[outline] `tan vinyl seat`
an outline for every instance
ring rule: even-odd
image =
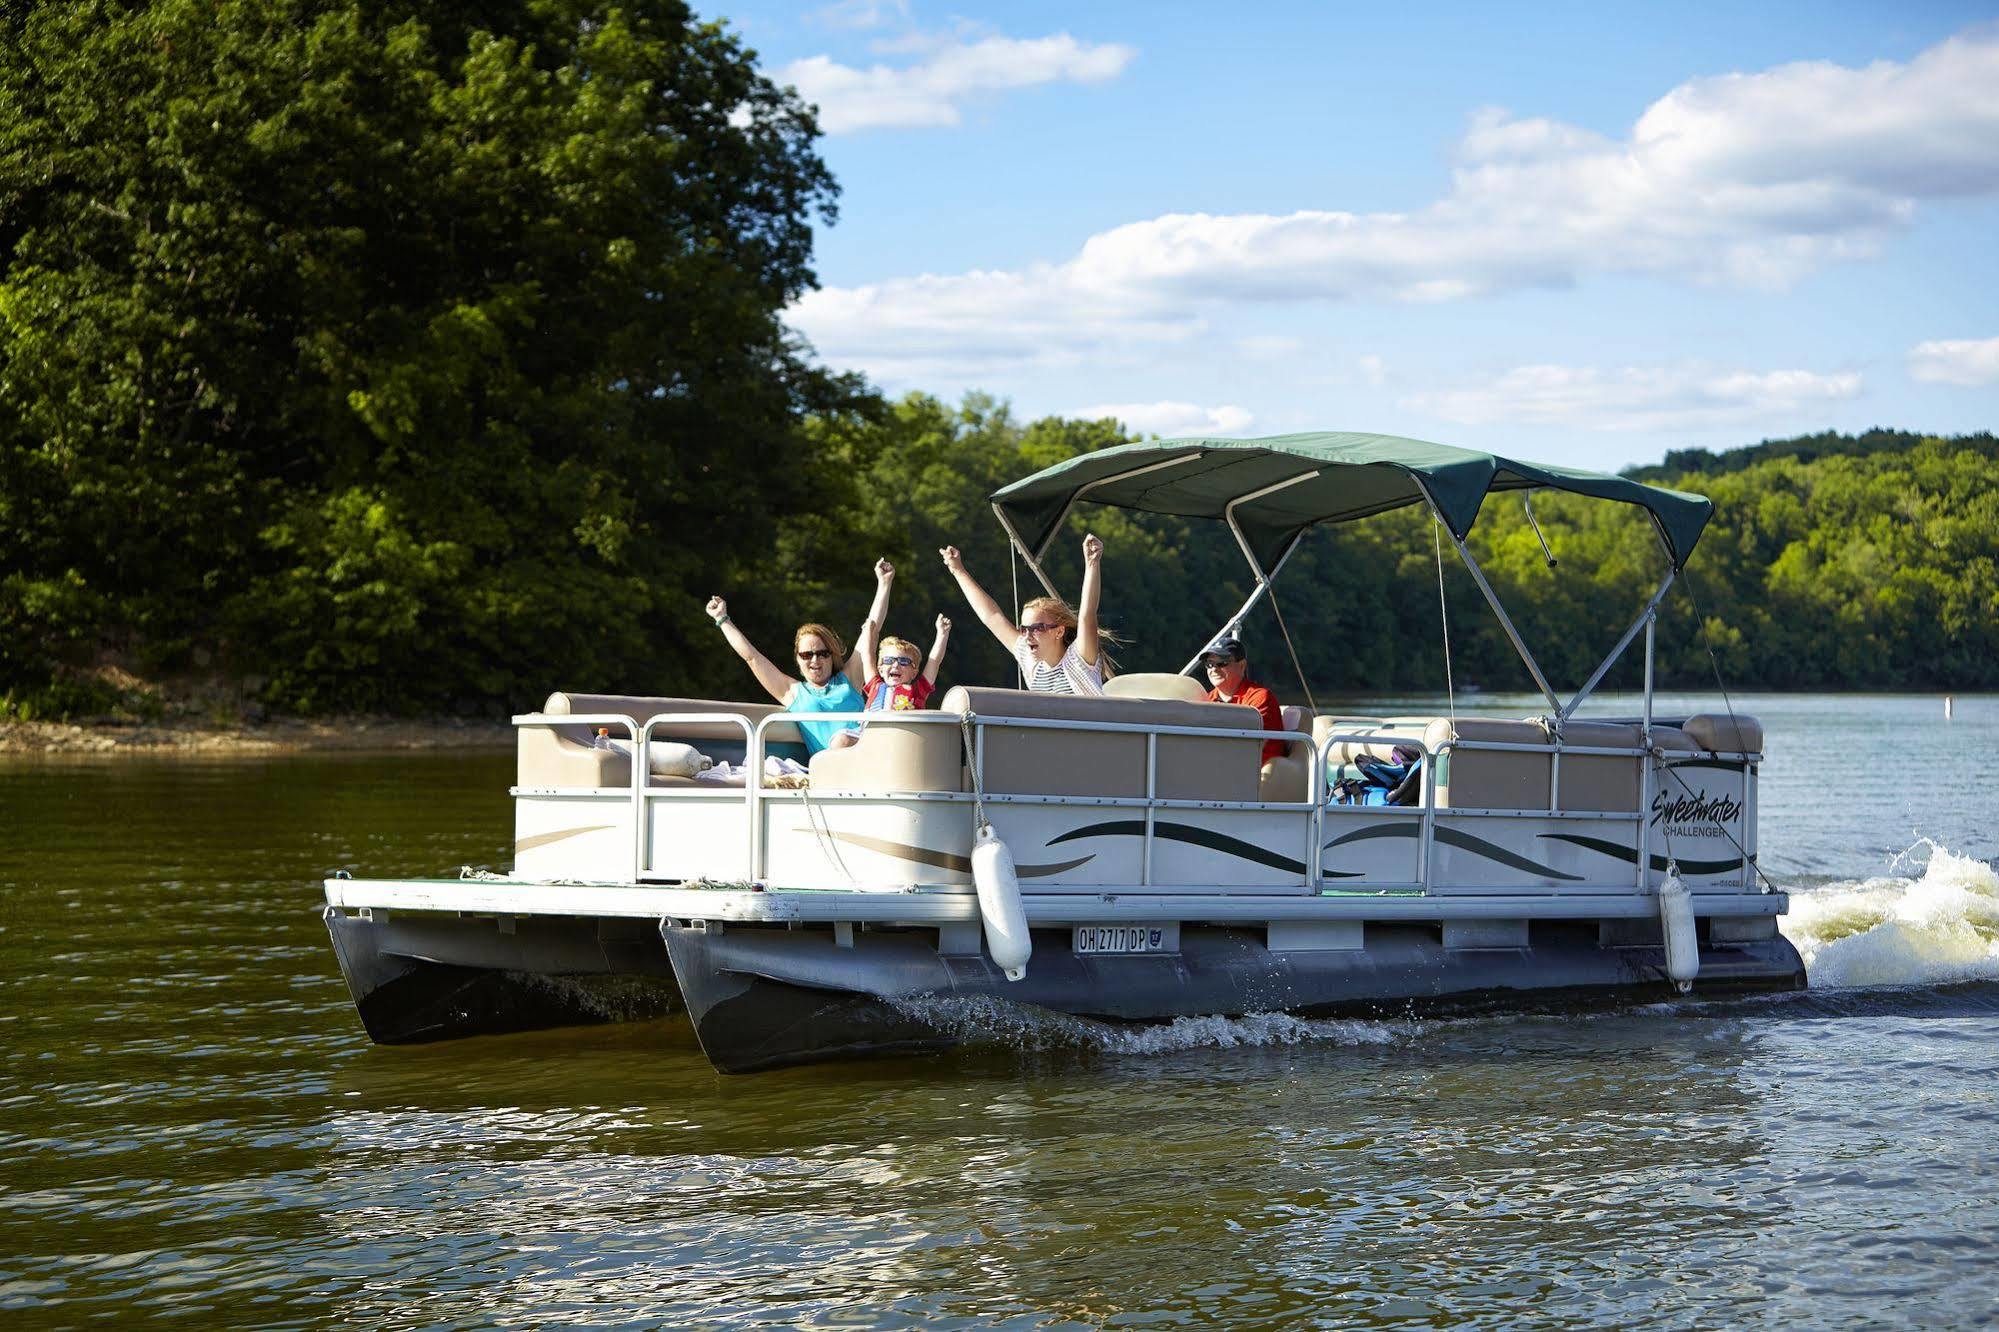
[[[1435,718],[1428,716],[1417,717],[1367,718],[1320,715],[1314,718],[1311,727],[1315,746],[1324,745],[1332,735],[1378,737],[1361,741],[1343,740],[1333,745],[1328,753],[1328,763],[1335,765],[1349,764],[1362,754],[1384,760],[1392,760],[1395,745],[1412,741],[1421,742]]]
[[[1636,755],[1566,753],[1575,748],[1641,749],[1644,729],[1637,723],[1572,721],[1563,729],[1558,808],[1565,811],[1626,812],[1637,811],[1645,760]],[[1451,748],[1437,767],[1437,797],[1439,808],[1521,810],[1548,810],[1552,775],[1553,753]],[[1453,740],[1543,746],[1550,745],[1550,733],[1540,721],[1486,718],[1432,719],[1423,737],[1433,752]],[[1699,748],[1683,729],[1655,724],[1652,744],[1667,753],[1694,752]]]
[[[859,743],[840,749],[826,749],[812,756],[809,765],[811,791],[883,795],[906,792],[969,790],[965,775],[961,726],[945,722],[910,722],[886,715],[870,719]]]
[[[1699,714],[1686,718],[1681,728],[1698,749],[1719,753],[1761,754],[1764,738],[1764,728],[1756,717],[1743,715]]]
[[[1160,700],[1203,701],[1207,690],[1201,683],[1184,674],[1150,673],[1135,673],[1114,676],[1104,683],[1105,694],[1110,697]]]
[[[1292,802],[1308,800],[1310,771],[1316,748],[1294,738],[1287,742],[1287,752],[1263,763],[1260,778],[1260,798],[1267,802]],[[1305,732],[1314,730],[1315,720],[1311,710],[1301,706],[1282,706],[1283,730]]]
[[[995,725],[985,729],[984,789],[995,794],[1144,797],[1146,734]],[[1261,726],[1256,712],[1243,706],[1172,700],[1068,696],[1007,689],[958,686],[943,696],[940,710],[999,722],[1009,718],[1251,730]],[[963,779],[956,774],[963,743],[957,726],[915,723],[890,731],[896,741],[875,750],[874,730],[894,722],[873,722],[861,744],[814,757],[812,789],[879,793],[927,789],[960,790]],[[1157,794],[1162,798],[1249,801],[1258,799],[1261,741],[1253,737],[1160,736],[1157,740]]]
[[[569,725],[517,727],[517,786],[539,788],[594,788],[630,786],[629,759],[616,751],[592,747],[596,724],[580,723]],[[653,696],[608,695],[560,692],[550,694],[541,711],[551,715],[621,714],[640,724],[660,713],[734,713],[747,717],[752,724],[781,709],[774,704]],[[676,740],[700,747],[741,746],[742,728],[729,720],[710,723],[694,722],[663,727],[654,739]],[[780,723],[767,729],[766,738],[773,743],[802,741],[795,726]],[[652,785],[690,785],[689,779],[652,777]],[[623,738],[622,727],[608,727],[614,737]]]
[[[1146,734],[997,726],[986,730],[985,787],[993,793],[1144,797]],[[1241,705],[1189,701],[1084,697],[960,686],[951,690],[942,703],[947,711],[971,711],[985,719],[1028,718],[1213,729],[1258,730],[1262,721],[1254,710]],[[1261,741],[1252,736],[1210,738],[1163,734],[1157,738],[1157,797],[1169,799],[1252,801],[1258,800]]]

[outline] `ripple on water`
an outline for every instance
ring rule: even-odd
[[[1801,893],[1786,930],[1811,957],[1815,992],[1744,1002],[1438,1021],[1317,1022],[1266,1014],[1121,1028],[997,1004],[939,1005],[933,1017],[976,1042],[948,1056],[722,1078],[706,1067],[684,1022],[660,1021],[384,1050],[367,1044],[336,975],[317,913],[317,878],[336,863],[390,874],[501,860],[509,834],[505,758],[126,769],[0,777],[0,802],[24,813],[0,917],[0,1307],[18,1319],[70,1322],[160,1314],[271,1325],[625,1325],[1093,1327],[1128,1325],[1764,1326],[1863,1323],[1889,1309],[1910,1324],[1960,1325],[1999,1305],[1992,1150],[1999,1062],[1999,986],[1953,940],[1992,928],[1990,867],[1939,848],[1878,878],[1829,878]],[[1891,927],[1919,940],[1900,965],[1855,962]],[[109,825],[127,833],[86,866],[70,853]]]

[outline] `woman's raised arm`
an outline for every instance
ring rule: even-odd
[[[950,571],[974,612],[997,639],[1011,652],[1020,635],[1020,628],[966,569],[960,552],[954,545],[939,549],[946,568]]]
[[[748,665],[759,682],[779,705],[788,705],[796,680],[784,673],[757,649],[729,617],[725,599],[716,595],[707,602],[706,612],[721,630],[732,649]]]
[[[1086,535],[1083,544],[1084,573],[1078,608],[1077,645],[1078,654],[1085,663],[1094,666],[1099,661],[1100,643],[1098,616],[1101,594],[1103,542],[1093,533]]]

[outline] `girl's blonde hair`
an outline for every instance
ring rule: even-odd
[[[832,660],[836,671],[844,664],[847,654],[844,642],[836,632],[823,624],[815,623],[807,623],[799,626],[794,633],[794,655],[796,655],[799,644],[805,636],[814,635],[820,637],[833,654]]]
[[[1062,598],[1051,596],[1041,596],[1028,601],[1022,608],[1023,623],[1034,620],[1037,615],[1045,612],[1063,627],[1064,633],[1062,644],[1065,651],[1077,638],[1079,618],[1075,610]],[[1100,643],[1098,664],[1104,678],[1108,679],[1117,673],[1117,665],[1107,649],[1109,645],[1124,645],[1125,639],[1100,628],[1098,632]]]
[[[1075,640],[1079,622],[1077,612],[1063,599],[1052,596],[1041,596],[1026,602],[1022,610],[1023,624],[1032,621],[1038,613],[1046,612],[1064,627],[1065,633],[1062,641],[1065,649]]]
[[[917,667],[921,667],[924,660],[924,653],[918,645],[907,639],[895,636],[887,636],[880,640],[877,652],[877,663],[882,652],[892,647],[903,649],[911,658]]]

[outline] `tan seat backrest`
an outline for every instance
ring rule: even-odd
[[[1207,691],[1203,685],[1189,676],[1163,673],[1134,673],[1114,676],[1104,684],[1105,694],[1110,697],[1162,700],[1202,701]]]
[[[1438,769],[1438,807],[1518,810],[1549,809],[1551,756],[1546,753],[1453,748]],[[1548,745],[1549,733],[1539,724],[1529,721],[1470,717],[1453,720],[1440,718],[1431,722],[1423,737],[1433,753],[1452,741],[1537,745]]]
[[[1704,750],[1723,753],[1761,753],[1764,741],[1764,729],[1758,718],[1739,714],[1732,718],[1726,715],[1699,714],[1686,718],[1682,725],[1685,734]]]
[[[993,726],[985,730],[984,788],[991,793],[1144,797],[1146,737],[1142,731],[1121,733]],[[983,719],[1021,718],[1258,731],[1262,721],[1254,709],[1234,704],[1107,697],[1082,697],[958,685],[944,695],[942,710],[973,713]],[[1160,798],[1257,801],[1262,741],[1255,736],[1219,737],[1164,735],[1158,737],[1156,793]]]
[[[1642,749],[1644,729],[1636,723],[1572,721],[1563,730],[1558,808],[1573,811],[1626,812],[1638,810],[1645,759],[1637,755],[1568,753],[1575,748]],[[1551,753],[1454,748],[1438,770],[1439,807],[1532,810],[1547,810],[1552,772]],[[1489,718],[1460,718],[1455,726],[1447,719],[1433,720],[1424,737],[1433,750],[1451,739],[1543,746],[1550,744],[1549,732],[1536,721]],[[1685,752],[1695,748],[1685,733],[1674,727],[1654,726],[1653,745],[1668,752]]]
[[[958,791],[970,788],[965,780],[964,747],[961,729],[957,724],[898,721],[893,714],[870,720],[858,743],[841,749],[826,749],[813,756],[810,763],[810,790],[882,795],[905,792]]]
[[[625,755],[592,747],[596,724],[580,723],[569,725],[517,727],[517,785],[525,787],[621,787],[630,784],[630,767]],[[638,696],[557,692],[549,696],[541,711],[552,716],[612,714],[631,717],[639,726],[660,713],[737,713],[754,723],[780,710],[775,704],[654,696]],[[663,726],[654,738],[677,740],[700,746],[703,741],[741,742],[743,729],[732,721],[697,722]],[[796,727],[782,724],[770,727],[765,736],[773,742],[800,740]],[[622,726],[609,726],[613,735],[622,738]]]
[[[614,713],[629,716],[642,725],[651,716],[663,713],[732,713],[746,716],[753,724],[784,709],[772,702],[748,702],[662,696],[639,696],[556,692],[549,696],[541,711],[553,715]],[[663,728],[661,734],[670,731],[675,739],[741,739],[741,728],[729,722],[703,723],[694,722]],[[802,738],[793,725],[779,724],[765,731],[770,742],[799,742]],[[587,743],[595,727],[585,726],[553,728]]]
[[[1435,717],[1358,718],[1321,715],[1313,718],[1311,728],[1316,747],[1334,735],[1380,736],[1364,742],[1342,740],[1329,750],[1329,763],[1346,765],[1362,754],[1385,760],[1391,759],[1394,746],[1405,741],[1422,741]]]

